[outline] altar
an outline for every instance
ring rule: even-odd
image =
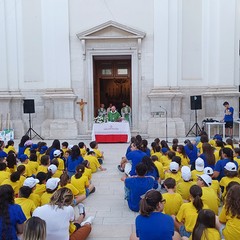
[[[92,139],[93,141],[97,141],[99,143],[125,142],[129,142],[131,137],[130,129],[129,124],[128,122],[109,122],[105,123],[95,123],[93,124],[92,135]]]

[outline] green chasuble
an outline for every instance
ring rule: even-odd
[[[119,120],[121,116],[117,111],[113,112],[111,111],[109,112],[108,113],[108,121],[113,122],[115,122]]]

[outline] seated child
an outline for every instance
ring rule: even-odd
[[[7,166],[5,162],[0,162],[0,186],[2,182],[10,177],[10,174],[7,170],[6,172]]]
[[[36,184],[36,188],[34,189],[34,193],[39,195],[41,197],[43,194],[44,193],[46,192],[46,185],[47,177],[47,173],[41,172],[40,172],[36,175],[36,179],[40,180],[38,181],[40,182]]]
[[[164,213],[170,215],[177,215],[178,212],[183,202],[183,200],[180,194],[178,193],[176,193],[176,183],[175,179],[171,178],[167,178],[164,182],[165,189],[167,190],[167,193],[163,193],[162,195],[163,197],[166,201],[164,205]]]
[[[36,184],[39,183],[39,180],[32,177],[29,177],[28,179],[27,177],[23,184],[23,186],[26,186],[30,188],[31,189],[31,193],[29,197],[29,199],[31,199],[34,203],[36,207],[40,206],[41,200],[40,196],[38,194],[34,193],[34,191],[36,188]]]
[[[193,180],[192,182],[191,172],[190,168],[186,166],[183,166],[181,170],[181,173],[183,181],[178,183],[177,185],[176,192],[180,194],[185,202],[189,202],[190,200],[190,189],[193,184],[194,186]]]
[[[102,170],[100,171],[105,171],[106,169],[107,168],[103,168],[100,164],[96,156],[94,151],[91,149],[87,148],[87,153],[84,157],[84,160],[87,160],[89,163],[89,167],[91,168],[92,172],[93,173],[97,172],[98,169]]]
[[[226,188],[229,183],[233,181],[236,182],[240,183],[240,178],[238,177],[238,173],[236,165],[232,162],[229,162],[225,165],[224,169],[225,173],[225,177],[223,177],[220,181],[220,185],[222,192],[222,197],[224,200],[226,193]]]
[[[139,205],[141,198],[141,196],[154,187],[154,178],[150,176],[144,176],[147,172],[147,167],[144,163],[141,163],[137,164],[136,169],[137,176],[130,177],[124,179],[125,184],[126,198],[127,202],[128,200],[128,205],[131,210],[137,212],[139,211]]]
[[[50,159],[49,155],[43,155],[41,158],[40,164],[38,168],[37,173],[41,172],[48,173],[48,167],[50,164]]]
[[[21,206],[22,209],[27,219],[31,218],[32,214],[36,207],[33,201],[34,200],[29,199],[29,197],[32,191],[31,188],[30,188],[26,186],[22,186],[19,190],[19,197],[17,198],[15,198],[15,203]]]
[[[58,178],[51,178],[47,180],[46,185],[46,192],[42,194],[41,199],[41,206],[42,206],[49,203],[51,198],[54,193],[58,188],[59,183],[60,179]]]
[[[98,143],[96,141],[92,141],[91,143],[90,141],[90,146],[93,150],[95,153],[98,160],[100,164],[102,164],[104,159],[104,152],[100,151],[98,148]]]
[[[170,178],[176,179],[175,180],[177,184],[182,181],[181,174],[181,172],[179,170],[179,164],[175,162],[171,162],[170,165],[170,172],[166,172],[165,175],[165,179]]]
[[[194,182],[197,182],[198,176],[198,175],[202,175],[204,173],[203,169],[204,171],[204,160],[202,158],[198,157],[195,162],[195,170],[192,170],[192,178]]]

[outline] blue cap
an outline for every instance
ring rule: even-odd
[[[30,148],[30,150],[34,150],[38,148],[38,144],[32,144]]]
[[[46,146],[42,146],[40,150],[40,154],[43,154],[47,151],[48,147]]]
[[[7,157],[7,153],[3,152],[5,151],[0,151],[0,158],[4,158]]]
[[[21,162],[26,160],[27,158],[28,160],[28,156],[25,154],[21,154],[23,155],[20,155],[19,159]]]
[[[213,138],[214,139],[218,139],[216,140],[222,141],[222,136],[218,134],[216,134]]]
[[[164,149],[163,147],[161,151],[163,152],[161,153],[164,153],[168,152],[168,149],[164,147]]]

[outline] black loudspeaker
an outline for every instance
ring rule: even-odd
[[[190,96],[190,98],[191,110],[195,110],[202,109],[202,100],[201,95],[197,95],[199,96]]]
[[[24,100],[23,109],[24,113],[35,113],[34,99],[26,99],[28,100]]]

